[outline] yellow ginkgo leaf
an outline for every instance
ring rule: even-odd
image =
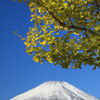
[[[35,4],[32,2],[31,2],[27,5],[30,7],[31,7]]]
[[[34,46],[37,46],[36,42],[32,42],[33,47]]]
[[[27,46],[25,47],[29,47],[31,44],[27,42],[25,42],[23,43]]]
[[[27,40],[25,38],[21,38],[21,40]]]
[[[47,60],[49,63],[53,63],[52,58],[47,58]]]
[[[40,42],[41,45],[45,45],[46,43],[45,39],[44,41]]]
[[[96,31],[99,31],[100,29],[100,25],[97,25],[95,28]]]
[[[75,32],[73,34],[79,35],[79,33]]]
[[[35,56],[34,55],[33,59],[35,62],[39,62],[39,58]]]
[[[68,3],[63,3],[63,6],[66,7],[68,6]]]

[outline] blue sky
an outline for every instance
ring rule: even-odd
[[[93,71],[91,66],[84,67],[84,65],[82,70],[73,70],[71,69],[67,70],[63,69],[59,66],[55,66],[52,64],[46,63],[42,64],[36,63],[32,60],[31,56],[27,55],[25,52],[25,47],[23,43],[17,36],[13,35],[13,32],[17,30],[19,31],[21,35],[25,36],[25,35],[28,30],[29,25],[30,27],[30,21],[29,23],[30,15],[29,8],[24,4],[20,4],[17,2],[13,2],[10,0],[0,0],[0,45],[0,100],[8,100],[13,97],[30,89],[31,89],[40,84],[43,82],[51,80],[56,81],[65,81],[75,86],[88,93],[97,97],[98,98],[100,98],[100,69],[95,70]]]

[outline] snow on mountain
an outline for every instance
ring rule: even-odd
[[[15,97],[9,100],[100,100],[96,98],[92,96],[91,96],[88,94],[73,86],[65,82],[55,81],[48,81],[50,82],[46,82],[40,85],[39,86],[28,91]]]

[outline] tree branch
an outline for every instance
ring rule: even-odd
[[[43,4],[42,0],[40,0],[37,2],[38,3],[37,5],[41,2],[42,4],[40,5],[45,8],[47,11],[52,16],[52,18],[54,18],[62,27],[66,27],[70,29],[72,28],[77,30],[87,31],[90,32],[91,34],[93,34],[93,35],[99,35],[96,32],[93,31],[94,30],[88,29],[86,27],[84,27],[83,28],[79,26],[75,26],[75,25],[67,25],[67,24],[65,24],[64,22],[61,22],[61,20],[59,18],[57,18],[57,16],[55,16],[53,12],[49,11],[49,9],[47,7],[45,7],[45,5]],[[38,2],[40,2],[38,3]]]
[[[98,15],[99,15],[99,10],[100,12],[99,8],[100,10],[99,5],[100,7],[100,1],[96,0],[95,1],[96,7]]]
[[[84,27],[83,28],[78,26],[72,25],[68,25],[63,22],[60,21],[53,13],[54,12],[49,11],[48,12],[60,25],[64,27],[68,27],[69,29],[73,28],[74,29],[81,30],[88,31],[93,34],[95,35],[96,33],[90,29],[88,29]],[[48,10],[48,9],[47,8],[47,10]]]

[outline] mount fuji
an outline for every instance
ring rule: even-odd
[[[38,86],[37,87],[30,90],[11,99],[9,100],[100,100],[98,99],[97,98],[86,93],[77,88],[70,84],[65,82],[55,81],[50,81],[46,82]]]

